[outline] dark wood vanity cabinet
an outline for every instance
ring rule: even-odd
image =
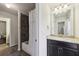
[[[48,52],[48,56],[54,56],[58,55],[58,47],[53,45],[48,45],[48,50],[47,48]]]
[[[67,48],[63,48],[63,56],[78,56],[78,51],[74,49]]]
[[[79,54],[79,46],[78,48],[79,45],[78,44],[65,42],[57,41],[48,39],[47,42],[47,55],[50,56],[78,56]]]

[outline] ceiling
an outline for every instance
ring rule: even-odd
[[[35,4],[33,3],[6,3],[12,6],[9,8],[8,9],[5,5],[5,3],[0,3],[0,11],[5,11],[13,14],[17,14],[18,9],[19,10],[23,13],[27,15],[28,15],[29,11],[30,11],[35,8]]]
[[[48,5],[52,10],[56,8],[57,7],[63,3],[49,3]]]
[[[67,4],[74,5],[73,3],[48,3],[48,5],[52,10],[59,6]]]

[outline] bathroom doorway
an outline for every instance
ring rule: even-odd
[[[6,47],[4,46],[10,47],[11,45],[10,40],[11,42],[11,33],[10,24],[10,20],[11,19],[7,18],[0,17],[0,46],[3,47],[3,46]]]

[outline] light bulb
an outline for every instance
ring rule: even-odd
[[[64,5],[64,8],[67,8],[68,6],[69,5]]]
[[[5,4],[7,8],[10,8],[11,7],[10,4]]]
[[[59,9],[61,10],[62,8],[60,5]]]
[[[57,11],[57,8],[55,8],[55,11]]]

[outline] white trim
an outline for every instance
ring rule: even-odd
[[[36,56],[39,56],[39,4],[36,3],[36,13],[37,25],[37,35],[38,47],[38,55]]]
[[[20,11],[18,9],[18,51],[20,51]]]

